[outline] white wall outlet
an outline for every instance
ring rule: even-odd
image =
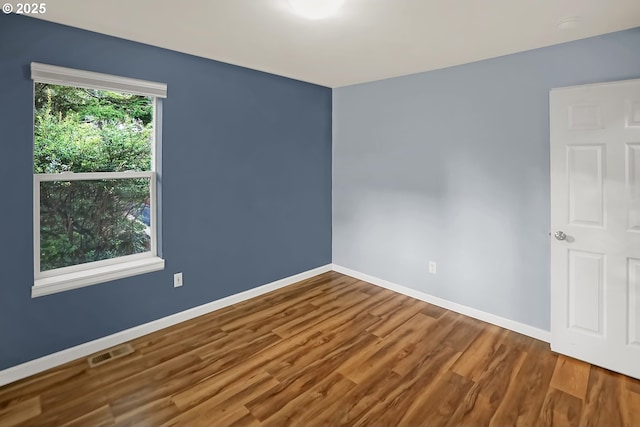
[[[437,266],[436,262],[432,261],[429,261],[429,266],[428,266],[430,275],[431,274],[436,274],[437,270]]]
[[[175,273],[174,276],[174,287],[179,287],[183,286],[183,276],[182,272],[178,273]]]

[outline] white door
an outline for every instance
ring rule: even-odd
[[[551,145],[550,149],[551,195],[551,312],[552,350],[640,379],[640,79],[593,85],[556,89],[550,92],[550,113]]]

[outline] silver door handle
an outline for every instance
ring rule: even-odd
[[[561,241],[566,239],[567,237],[567,235],[562,231],[556,231],[554,235],[556,239]]]

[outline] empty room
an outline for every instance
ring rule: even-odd
[[[640,3],[636,0],[183,0],[55,0],[31,3],[4,0],[0,17],[0,177],[3,184],[0,218],[0,426],[640,426]]]

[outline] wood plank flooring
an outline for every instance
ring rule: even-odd
[[[0,426],[483,426],[640,426],[640,382],[576,360],[552,353],[546,343],[409,298],[335,272],[331,272],[131,341],[135,353],[90,369],[85,358],[0,388]]]

